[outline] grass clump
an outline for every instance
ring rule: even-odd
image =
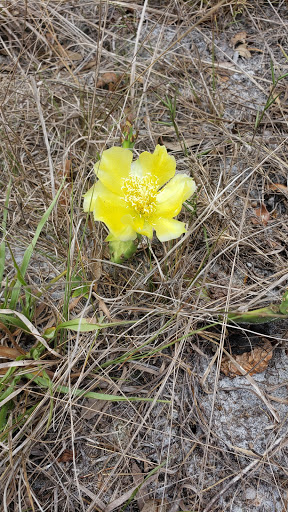
[[[14,1],[0,8],[1,134],[0,140],[1,226],[0,255],[0,491],[6,512],[14,509],[39,511],[70,510],[154,512],[204,511],[236,507],[245,509],[268,495],[275,510],[285,510],[287,468],[285,447],[287,402],[285,394],[287,321],[287,99],[283,88],[287,58],[285,51],[287,6],[280,2],[175,2],[86,2],[79,5],[67,2],[26,1],[25,5]],[[163,243],[143,237],[132,259],[116,263],[110,260],[106,227],[83,212],[83,196],[95,182],[93,167],[105,149],[122,144],[129,134],[139,135],[134,143],[134,160],[144,151],[153,152],[157,144],[164,145],[177,162],[177,172],[189,174],[197,183],[197,193],[177,217],[187,225],[187,232],[179,239]],[[270,341],[273,358],[260,376],[244,372],[233,380],[223,376],[221,362],[224,356],[235,362],[232,340],[250,345]],[[235,51],[231,39],[245,30],[250,59]]]

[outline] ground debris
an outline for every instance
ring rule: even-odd
[[[235,355],[233,357],[238,364],[248,373],[252,375],[263,372],[267,367],[272,357],[273,353],[273,348],[270,341],[268,339],[262,338],[263,345],[261,346],[253,347],[251,351],[245,352],[241,354]],[[243,374],[228,356],[224,355],[222,359],[221,365],[221,369],[222,373],[232,378],[238,375],[243,375]]]

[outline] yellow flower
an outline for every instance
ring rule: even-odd
[[[107,240],[117,240],[124,241],[133,240],[137,237],[137,233],[152,238],[154,229],[159,240],[163,242],[177,238],[186,231],[184,223],[173,218],[180,212],[183,202],[189,198],[195,191],[196,186],[194,180],[186,174],[175,174],[176,164],[174,157],[167,154],[167,149],[163,146],[157,145],[153,154],[144,151],[136,161],[132,162],[132,151],[119,147],[113,147],[103,152],[101,159],[94,167],[98,181],[84,196],[84,212],[93,212],[95,220],[104,222],[110,231]]]

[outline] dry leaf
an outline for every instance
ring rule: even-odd
[[[73,451],[68,449],[65,449],[57,460],[59,462],[69,462],[73,461]],[[76,456],[76,453],[75,454]]]
[[[147,500],[144,506],[141,510],[141,512],[159,512],[158,505],[155,501],[151,499],[152,500]]]
[[[262,338],[265,339],[263,346],[258,346],[254,348],[249,352],[245,352],[239,355],[233,356],[236,362],[251,376],[257,373],[263,372],[267,367],[272,357],[272,345],[268,339]],[[243,374],[241,372],[233,362],[228,357],[224,355],[222,359],[221,366],[221,371],[227,376],[233,378],[237,376]]]
[[[13,348],[9,348],[4,346],[0,346],[0,358],[12,359],[13,360],[22,355],[24,354],[18,350],[19,349]]]
[[[255,213],[261,223],[262,223],[265,227],[270,219],[270,214],[264,204],[263,203],[260,207],[255,209]]]
[[[217,74],[218,79],[223,82],[225,82],[229,80],[230,76],[234,73],[235,73],[235,64],[229,62],[223,61],[216,64],[215,63],[214,69]]]
[[[263,50],[259,49],[255,47],[249,47],[250,53],[251,51],[259,53],[264,53]]]
[[[92,68],[96,66],[97,62],[97,59],[94,58],[92,59],[86,63],[82,68],[81,66],[81,72],[88,71]]]
[[[119,80],[119,78],[116,73],[112,72],[107,72],[102,75],[102,76],[98,81],[96,85],[97,88],[103,88],[106,86],[108,86],[109,91],[114,89],[115,86]]]
[[[82,294],[78,296],[73,299],[72,300],[69,305],[68,310],[69,308],[69,312],[73,311],[76,307],[78,304],[81,299],[82,301],[83,296]]]
[[[234,63],[225,61],[221,61],[217,63],[216,63],[214,67],[217,72],[217,73],[224,72],[234,73],[236,71]]]
[[[228,81],[229,81],[230,77],[226,75],[219,75],[218,77],[220,81],[220,82],[224,83]]]
[[[276,183],[274,184],[270,184],[268,187],[270,190],[282,193],[286,195],[287,194],[288,196],[288,187],[282,184]]]
[[[236,34],[231,38],[231,42],[234,48],[238,42],[245,43],[246,41],[247,35],[246,31],[241,31]]]
[[[99,298],[98,297],[99,308],[106,316],[109,320],[112,320],[112,318],[110,314],[110,312],[107,306],[103,300]]]
[[[251,54],[250,51],[249,51],[246,43],[245,43],[238,45],[235,51],[237,51],[240,56],[244,58],[250,59],[251,58]]]
[[[180,142],[176,141],[168,141],[164,138],[166,137],[162,137],[163,144],[164,144],[167,149],[174,151],[182,151],[185,143],[186,148],[188,148],[192,146],[197,146],[201,143],[203,139],[188,138],[184,139],[184,143],[181,144]]]
[[[65,176],[70,182],[71,178],[72,162],[72,160],[71,159],[67,159],[65,160],[64,169]]]
[[[67,55],[68,60],[73,61],[77,61],[82,60],[82,56],[81,53],[68,50],[66,50],[65,55],[66,57]]]
[[[86,399],[85,402],[85,409],[82,415],[83,419],[90,420],[100,413],[103,409],[104,407],[107,408],[107,404],[105,401],[96,399]]]

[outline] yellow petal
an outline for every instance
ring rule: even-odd
[[[124,180],[129,175],[133,156],[132,151],[121,147],[111,147],[110,149],[106,150],[102,153],[101,160],[95,164],[94,169],[97,176],[104,186],[112,192],[121,195],[121,188]]]
[[[150,239],[152,239],[153,235],[153,226],[146,222],[141,230],[137,232],[141,235],[146,236]]]
[[[95,189],[95,185],[93,185],[84,195],[84,199],[83,206],[84,212],[94,211],[92,210],[94,210],[97,197],[97,194]]]
[[[122,217],[122,222],[125,224],[130,225],[133,230],[137,233],[141,235],[146,236],[152,239],[153,235],[153,228],[152,224],[147,221],[144,217],[140,215],[135,211],[134,212],[133,216],[131,215],[127,215],[124,217]]]
[[[140,163],[140,167],[141,165],[143,176],[149,173],[154,178],[158,180],[158,189],[162,186],[170,179],[174,176],[176,168],[175,157],[168,155],[165,146],[157,145],[153,154],[151,154],[148,152],[143,152],[139,157],[137,168],[138,169]]]
[[[156,234],[158,238],[161,242],[172,240],[179,237],[182,234],[186,232],[185,223],[179,221],[174,219],[158,218],[154,224],[154,229],[156,230]]]
[[[134,218],[133,226],[135,230],[136,231],[141,235],[146,236],[151,239],[152,239],[153,235],[153,226],[146,220],[143,221],[145,222],[138,222],[138,221],[137,217],[136,219]]]
[[[92,211],[95,220],[104,222],[110,231],[107,240],[129,241],[137,238],[137,233],[152,238],[154,228],[160,241],[164,242],[178,237],[185,232],[185,224],[172,218],[180,212],[183,202],[195,192],[195,183],[191,177],[181,174],[175,176],[176,163],[174,157],[168,155],[165,147],[157,145],[153,154],[145,152],[140,155],[138,160],[132,163],[132,152],[128,149],[113,147],[103,152],[101,161],[95,164],[95,171],[99,179],[95,185],[84,195],[84,212]],[[125,180],[126,189],[123,188]],[[163,187],[168,180],[170,182]]]
[[[114,239],[125,241],[129,240],[133,240],[137,237],[136,232],[133,228],[132,216],[134,212],[121,197],[107,189],[99,180],[84,196],[84,211],[92,211],[94,215],[95,220],[104,222],[108,228]],[[126,222],[128,218],[131,218],[130,222]]]
[[[193,195],[196,189],[195,181],[190,177],[184,174],[178,174],[173,177],[168,184],[165,185],[161,191],[157,194],[156,203],[156,210],[154,215],[160,217],[166,217],[171,218],[177,215],[181,210],[183,202]]]

